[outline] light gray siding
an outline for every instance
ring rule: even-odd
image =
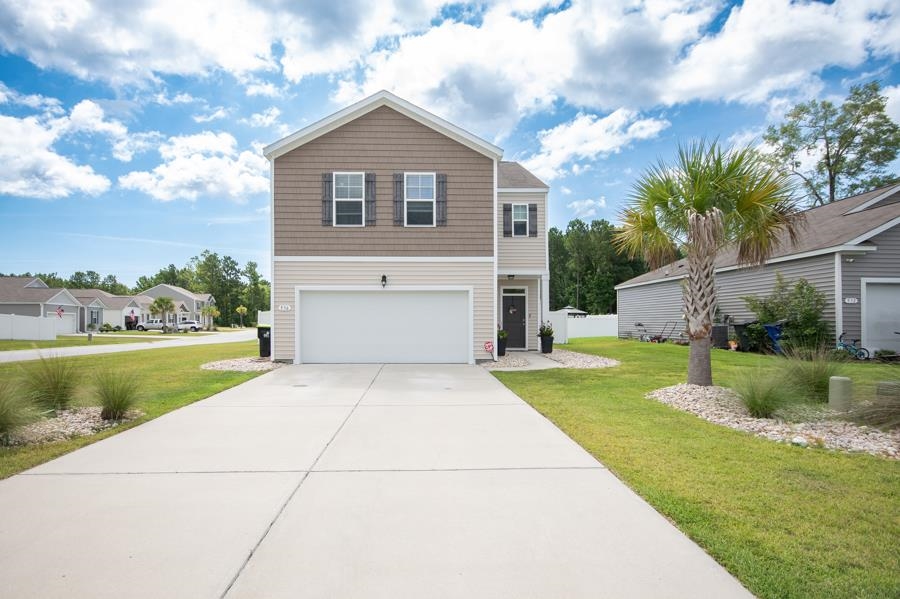
[[[860,278],[865,277],[900,277],[900,225],[871,238],[870,243],[877,247],[877,251],[867,253],[863,255],[842,256],[842,289],[844,298],[855,298],[859,301],[861,297],[861,289]],[[843,328],[849,340],[862,338],[861,325],[861,303],[842,304],[843,312]]]
[[[642,323],[649,334],[659,334],[668,321],[670,329],[675,322],[674,336],[678,337],[684,329],[681,280],[668,280],[662,282],[617,290],[618,322],[618,336],[622,338],[638,337],[642,329],[635,324]]]
[[[0,313],[7,314],[13,314],[25,316],[41,316],[40,304],[4,304],[0,303]]]
[[[775,281],[776,273],[780,272],[789,283],[803,278],[823,293],[828,301],[824,316],[834,325],[834,258],[832,253],[820,256],[771,264],[757,268],[744,268],[716,273],[717,296],[720,315],[730,315],[738,323],[755,319],[755,314],[750,311],[742,298],[748,296],[767,296],[771,291]],[[675,335],[684,330],[681,279],[671,280],[618,290],[619,337],[635,336],[637,329],[634,322],[642,322],[650,334],[660,332],[667,321],[679,321]]]
[[[756,268],[746,268],[716,273],[719,311],[721,315],[730,315],[738,323],[757,318],[748,308],[742,297],[751,296],[763,297],[769,295],[774,285],[776,273],[780,272],[788,283],[804,278],[827,297],[827,304],[824,317],[834,324],[834,258],[832,253],[820,256],[771,264]]]

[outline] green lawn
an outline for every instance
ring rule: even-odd
[[[7,477],[171,411],[251,379],[260,374],[200,370],[199,365],[211,361],[257,355],[258,343],[254,341],[138,351],[132,352],[68,358],[86,366],[81,370],[87,374],[105,368],[126,368],[136,374],[143,383],[143,397],[136,407],[145,413],[143,417],[95,435],[37,446],[23,447],[0,447],[0,479]],[[0,364],[0,377],[17,376],[22,366],[16,363]],[[80,403],[91,403],[87,397],[79,397]]]
[[[143,338],[129,337],[113,337],[102,335],[94,334],[92,342],[89,342],[86,336],[59,336],[56,340],[52,341],[12,340],[0,340],[0,351],[24,350],[33,349],[47,349],[78,346],[132,343],[144,341],[155,341],[160,340],[160,337]]]
[[[558,369],[534,372],[496,372],[498,378],[571,436],[729,570],[757,596],[775,598],[900,597],[900,462],[864,455],[853,455],[820,449],[804,449],[772,442],[710,423],[643,397],[648,391],[686,380],[687,347],[605,339],[575,340],[567,349],[619,359],[621,367],[595,370]],[[767,376],[779,358],[713,350],[714,381],[725,387],[744,376]],[[848,375],[863,392],[878,380],[900,379],[900,369],[894,365],[848,364]]]

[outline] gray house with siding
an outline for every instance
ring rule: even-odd
[[[736,252],[732,249],[722,250],[716,262],[716,283],[720,313],[730,315],[738,322],[755,319],[741,297],[769,295],[779,271],[788,282],[804,277],[829,300],[824,316],[832,323],[836,337],[843,331],[849,339],[860,339],[863,346],[871,350],[900,348],[900,300],[900,185],[892,185],[805,211],[805,223],[796,246],[783,239],[772,257],[762,267],[742,267],[737,265]],[[619,326],[618,335],[624,338],[637,336],[642,325],[650,332],[660,330],[668,323],[677,322],[676,335],[684,330],[682,315],[682,281],[686,276],[686,261],[680,260],[617,285]]]

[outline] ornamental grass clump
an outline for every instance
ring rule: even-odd
[[[96,375],[94,383],[94,394],[101,407],[101,418],[105,420],[121,420],[138,400],[140,395],[140,385],[137,377],[126,371],[116,370],[103,370]]]
[[[872,426],[885,430],[893,430],[900,429],[900,382],[883,382],[878,384],[874,401],[860,403],[851,411],[851,419],[861,424]]]
[[[771,418],[775,412],[786,405],[790,399],[790,392],[779,377],[766,376],[759,373],[755,376],[751,376],[745,379],[735,387],[735,391],[752,416],[756,418]]]
[[[8,445],[11,433],[17,428],[33,421],[36,416],[34,409],[28,402],[17,385],[9,380],[0,380],[0,445]]]
[[[49,411],[55,412],[69,408],[73,401],[80,379],[76,365],[70,360],[62,358],[46,358],[41,356],[39,360],[29,365],[23,369],[24,388],[27,396],[35,405]]]
[[[828,399],[829,381],[832,376],[840,376],[845,369],[843,362],[833,359],[830,350],[821,346],[812,348],[796,347],[785,347],[785,360],[781,366],[784,381],[788,381],[799,397],[807,401],[815,403],[827,403]]]

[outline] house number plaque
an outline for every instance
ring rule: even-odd
[[[292,310],[292,306],[289,304],[279,304],[277,310],[283,312],[288,312]]]

